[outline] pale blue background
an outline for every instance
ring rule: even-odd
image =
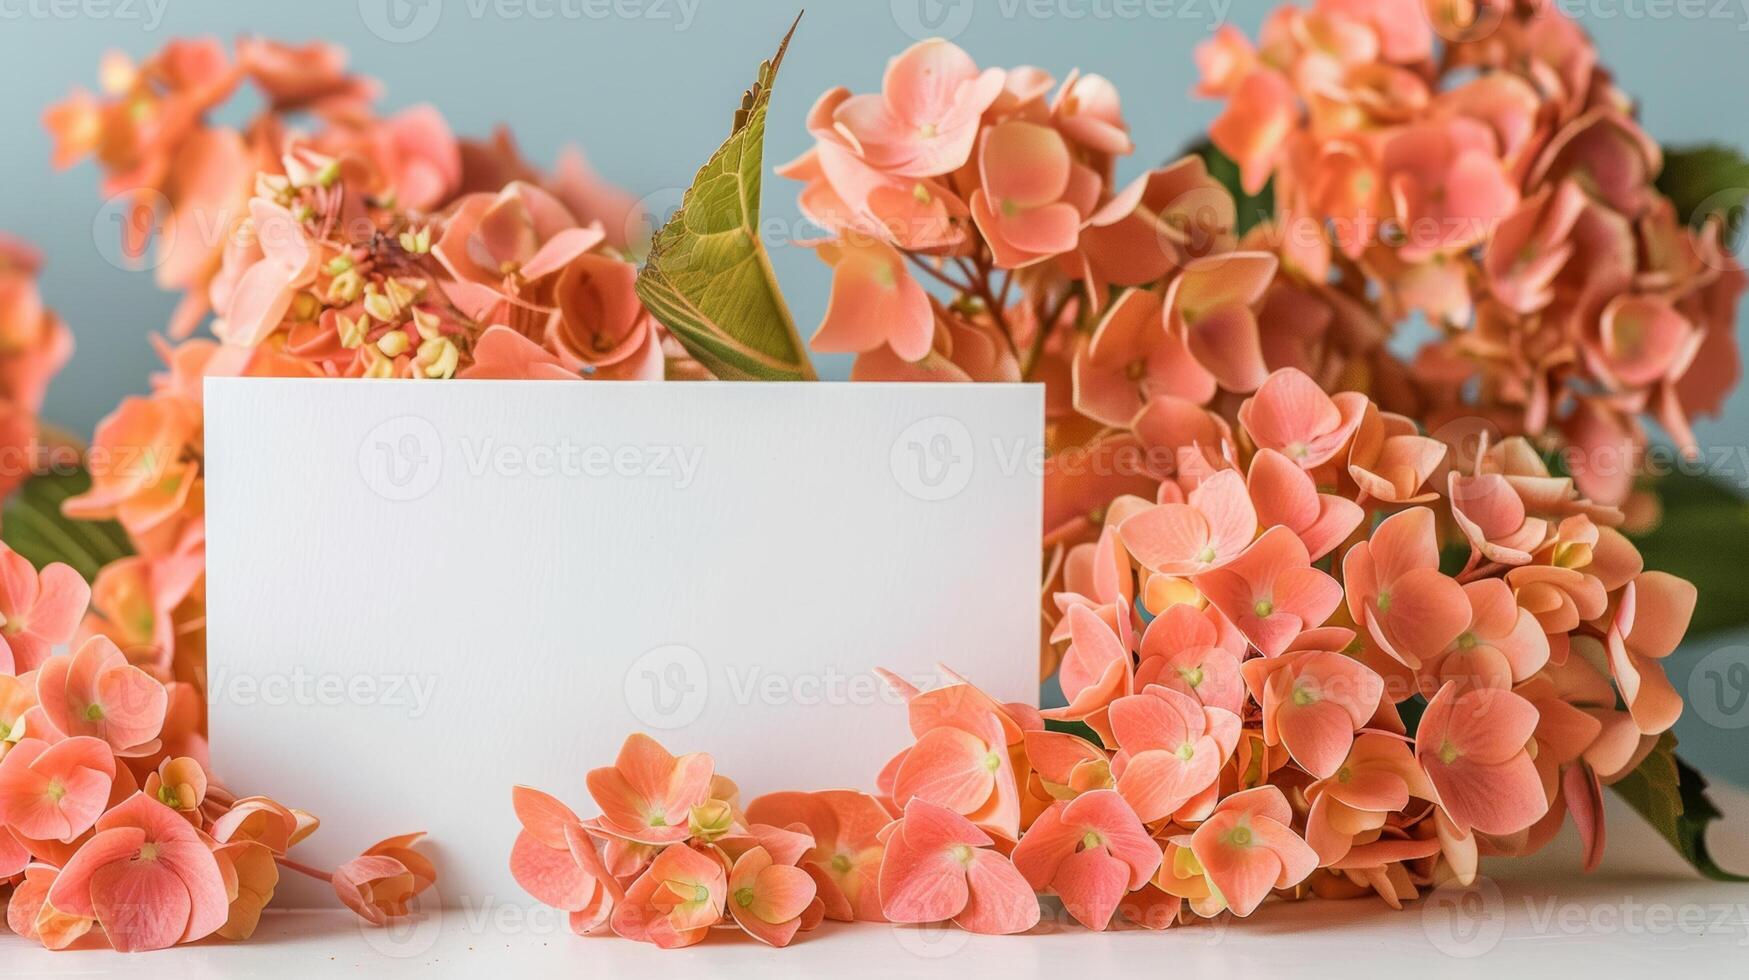
[[[682,187],[724,134],[739,93],[801,5],[795,0],[448,0],[403,6],[419,39],[397,43],[384,15],[389,0],[305,0],[276,3],[198,0],[0,0],[0,227],[38,243],[49,259],[43,289],[75,329],[80,353],[50,393],[48,416],[83,433],[126,392],[142,390],[155,361],[146,337],[163,324],[174,302],[145,276],[113,266],[113,228],[99,210],[93,167],[53,174],[38,114],[75,84],[93,87],[99,55],[111,47],[143,55],[174,34],[262,34],[290,41],[325,37],[350,47],[355,65],[385,83],[387,108],[425,101],[438,105],[459,133],[484,135],[499,121],[512,124],[528,157],[544,164],[567,142],[581,142],[603,174],[642,195]],[[1187,97],[1195,75],[1191,50],[1226,16],[1251,34],[1271,3],[1238,0],[815,0],[802,23],[772,104],[768,161],[786,161],[808,146],[802,118],[812,99],[833,83],[874,90],[887,58],[910,42],[927,15],[985,65],[1037,64],[1059,75],[1076,66],[1111,76],[1122,91],[1138,147],[1120,177],[1170,157],[1208,123],[1216,107]],[[1625,88],[1642,99],[1646,128],[1665,143],[1712,139],[1749,146],[1749,122],[1740,102],[1749,82],[1749,0],[1707,0],[1708,17],[1686,18],[1673,12],[1692,3],[1559,0],[1590,29]],[[773,260],[804,333],[812,330],[824,309],[828,270],[803,249],[778,245]],[[1749,779],[1742,734],[1711,725],[1691,711],[1678,732],[1703,768]],[[1749,435],[1749,394],[1739,390],[1723,422],[1701,426],[1703,443],[1739,447]],[[785,229],[795,228],[794,185],[772,177],[765,211]],[[1671,676],[1686,691],[1690,666],[1715,645],[1674,657]],[[843,376],[842,361],[824,364],[828,376]],[[681,29],[682,3],[693,12]]]

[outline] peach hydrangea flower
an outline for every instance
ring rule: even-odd
[[[1245,651],[1244,639],[1235,637],[1226,641],[1211,615],[1218,617],[1219,613],[1187,603],[1175,603],[1154,618],[1144,632],[1141,647],[1141,661],[1136,671],[1136,685],[1144,690],[1150,685],[1159,685],[1196,699],[1206,706],[1226,710],[1238,716],[1243,710],[1245,692],[1240,670],[1240,659]]]
[[[805,871],[792,865],[777,863],[763,846],[756,846],[737,857],[729,873],[726,904],[734,921],[755,939],[774,947],[787,946],[804,923],[804,917],[816,900],[816,881]]]
[[[1002,122],[982,132],[977,154],[980,182],[968,200],[971,215],[992,251],[998,268],[1021,268],[1073,250],[1079,241],[1080,231],[1097,204],[1101,178],[1088,167],[1075,160],[1063,135],[1048,126],[1017,119]]]
[[[21,673],[39,669],[57,646],[70,642],[91,598],[91,590],[82,577],[69,566],[58,562],[48,564],[39,573],[25,557],[0,544],[0,645],[0,673]]]
[[[723,915],[728,895],[728,875],[721,860],[678,843],[666,846],[639,878],[627,890],[623,901],[616,906],[611,919],[615,933],[629,939],[648,942],[665,949],[686,947],[701,942]]]
[[[1214,395],[1215,380],[1195,359],[1182,341],[1169,335],[1164,326],[1164,304],[1160,294],[1148,289],[1127,289],[1105,312],[1089,340],[1078,347],[1071,366],[1075,408],[1084,415],[1112,426],[1127,427],[1155,392],[1202,402]]]
[[[1697,600],[1697,590],[1692,583],[1660,571],[1640,573],[1622,592],[1606,638],[1610,670],[1638,729],[1649,736],[1672,728],[1683,707],[1682,698],[1666,677],[1661,661],[1675,650],[1688,628]]]
[[[813,349],[825,353],[863,353],[888,345],[901,360],[917,362],[930,353],[935,330],[935,316],[927,294],[909,273],[899,252],[884,242],[854,237],[819,246],[818,255],[833,268],[833,285],[824,320],[810,342]]]
[[[71,915],[61,912],[48,902],[48,895],[61,870],[45,863],[32,863],[22,869],[22,880],[15,884],[6,911],[6,920],[9,928],[19,937],[39,941],[45,948],[53,950],[67,949],[87,936],[97,924],[95,918]]]
[[[1223,470],[1202,481],[1189,494],[1185,503],[1165,503],[1129,517],[1119,526],[1119,535],[1125,547],[1144,567],[1159,574],[1185,577],[1219,568],[1233,560],[1250,545],[1258,530],[1258,521],[1243,477],[1235,470]]]
[[[1221,613],[1267,656],[1279,655],[1302,631],[1322,625],[1342,601],[1342,587],[1327,574],[1312,567],[1305,546],[1293,532],[1280,525],[1270,528],[1233,561],[1218,569],[1195,576],[1196,586]]]
[[[335,893],[347,907],[371,924],[381,926],[390,919],[407,916],[413,907],[409,903],[436,882],[436,870],[430,859],[415,849],[414,845],[425,834],[417,832],[386,839],[366,849],[360,856],[342,864],[334,871],[331,881]]]
[[[1471,608],[1460,584],[1440,572],[1434,513],[1426,507],[1412,507],[1382,521],[1368,540],[1356,544],[1344,557],[1343,569],[1349,613],[1386,653],[1412,668],[1443,651],[1466,629]]]
[[[1245,400],[1238,412],[1239,421],[1259,448],[1278,451],[1305,469],[1312,469],[1328,461],[1347,446],[1361,422],[1369,403],[1364,395],[1352,392],[1327,395],[1307,374],[1291,368],[1285,368],[1272,373],[1249,399]]]
[[[86,841],[63,868],[48,891],[47,902],[62,914],[95,919],[114,948],[121,951],[159,949],[208,936],[227,922],[229,901],[219,864],[196,830],[176,812],[138,792],[96,820],[96,834]]]
[[[1306,879],[1318,865],[1317,853],[1291,830],[1292,810],[1281,790],[1272,784],[1236,793],[1222,800],[1211,816],[1190,835],[1189,846],[1196,859],[1235,915],[1250,916],[1274,888],[1289,888]]]
[[[0,824],[27,838],[72,843],[92,827],[107,807],[117,766],[109,745],[95,738],[73,737],[51,744],[35,738],[21,739],[0,761]]]
[[[166,757],[147,777],[141,788],[143,792],[179,813],[193,825],[202,826],[204,821],[202,810],[209,788],[209,779],[204,765],[193,757]]]
[[[1311,560],[1317,561],[1336,548],[1357,528],[1365,517],[1365,511],[1355,502],[1341,495],[1321,492],[1310,475],[1280,452],[1262,448],[1253,456],[1247,478],[1247,485],[1258,521],[1262,527],[1285,526],[1301,539]]]
[[[708,755],[698,753],[675,757],[647,735],[634,734],[627,738],[614,765],[589,771],[586,780],[591,796],[602,810],[602,816],[585,824],[589,830],[632,842],[660,845],[683,840],[689,835],[689,817],[692,807],[708,799],[714,764]]]
[[[1108,925],[1124,896],[1145,886],[1158,871],[1162,852],[1123,797],[1113,790],[1097,790],[1052,805],[1037,818],[1012,854],[1014,865],[1035,891],[1055,891],[1072,917],[1090,929],[1102,932]]]
[[[250,841],[261,843],[276,855],[282,855],[317,829],[319,824],[314,816],[304,811],[287,807],[267,797],[254,796],[235,799],[227,809],[212,821],[210,833],[217,842]]]
[[[1166,687],[1152,686],[1141,693],[1118,699],[1111,707],[1111,724],[1119,750],[1110,763],[1119,796],[1147,823],[1174,816],[1187,822],[1204,816],[1212,807],[1221,769],[1234,752],[1240,737],[1239,717],[1225,709],[1206,707],[1187,695]]]
[[[51,657],[38,672],[37,693],[44,719],[59,736],[91,736],[108,744],[119,755],[149,755],[155,748],[167,712],[168,696],[164,686],[138,667],[129,664],[124,654],[106,637],[93,636],[71,655]]]
[[[870,166],[902,177],[930,177],[955,171],[967,161],[978,134],[981,117],[1001,93],[1006,73],[996,68],[980,71],[965,51],[942,39],[919,41],[888,64],[881,93],[840,97],[831,110],[832,127]]]
[[[1134,691],[1134,663],[1124,636],[1129,632],[1127,611],[1117,619],[1122,636],[1085,605],[1069,607],[1065,617],[1071,642],[1060,669],[1059,678],[1068,706],[1043,712],[1048,719],[1085,721],[1103,736],[1108,726],[1106,715],[1111,702]]]
[[[518,884],[538,900],[567,913],[571,930],[582,935],[606,925],[624,892],[617,880],[605,867],[593,839],[587,833],[578,817],[564,804],[547,794],[519,785],[512,790],[514,808],[522,825],[511,851],[510,868]]]
[[[1470,604],[1470,623],[1443,655],[1424,666],[1444,681],[1455,681],[1463,688],[1478,686],[1510,688],[1531,678],[1548,662],[1550,654],[1548,637],[1532,614],[1519,606],[1510,586],[1502,579],[1483,579],[1465,584],[1463,588]]]
[[[1243,669],[1253,696],[1262,705],[1264,738],[1267,743],[1284,745],[1294,760],[1315,777],[1324,778],[1335,774],[1349,753],[1355,736],[1376,713],[1385,690],[1383,680],[1363,663],[1341,653],[1312,649],[1288,652],[1275,659],[1249,661]]]
[[[1012,722],[1005,722],[1002,715],[967,698],[969,684],[942,688],[912,700],[911,719],[918,739],[897,764],[891,789],[894,804],[902,809],[914,798],[925,799],[967,817],[975,824],[1013,841],[1020,831],[1019,788],[1009,747]],[[952,715],[929,717],[928,706],[944,701]]]
[[[1528,748],[1538,721],[1536,707],[1514,692],[1487,687],[1461,692],[1456,684],[1447,683],[1427,705],[1416,734],[1416,756],[1430,780],[1438,801],[1459,833],[1468,833],[1472,828],[1486,834],[1505,835],[1524,830],[1544,815],[1549,805]]]
[[[1306,842],[1318,853],[1320,866],[1331,866],[1347,855],[1358,838],[1376,833],[1384,826],[1389,816],[1406,808],[1412,796],[1430,800],[1433,795],[1408,743],[1392,735],[1365,731],[1356,737],[1347,757],[1336,771],[1307,787],[1306,794],[1311,803],[1306,820]]]
[[[819,885],[827,917],[842,920],[882,921],[877,877],[884,849],[877,835],[893,819],[879,801],[866,794],[848,790],[829,790],[809,793],[785,792],[767,794],[752,801],[747,808],[747,820],[758,824],[805,828],[815,843],[803,858],[803,865]]]
[[[962,816],[922,799],[914,799],[887,832],[886,855],[880,867],[879,884],[883,913],[889,921],[900,923],[933,923],[951,920],[967,931],[990,934],[1009,934],[1027,931],[1039,922],[1040,909],[1032,888],[1010,860],[993,849],[994,840]]]
[[[1235,252],[1199,258],[1188,263],[1168,288],[1165,300],[1167,333],[1181,339],[1195,360],[1226,390],[1241,393],[1255,392],[1268,376],[1256,309],[1279,269],[1277,257],[1266,252]]]

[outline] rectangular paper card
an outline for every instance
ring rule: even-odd
[[[323,818],[305,861],[331,867],[387,834],[429,830],[446,904],[526,903],[506,867],[518,826],[508,794],[518,782],[556,793],[587,817],[586,770],[611,764],[626,734],[645,730],[675,752],[708,751],[748,798],[770,789],[871,788],[881,765],[910,742],[903,705],[872,672],[883,666],[926,687],[941,682],[938,661],[969,677],[1000,700],[1036,703],[1043,399],[1039,385],[453,382],[212,378],[206,384],[210,724],[214,768],[237,793],[263,792]]]

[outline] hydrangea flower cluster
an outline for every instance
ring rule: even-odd
[[[1377,896],[1396,907],[1443,881],[1472,882],[1482,855],[1527,855],[1546,844],[1572,815],[1591,867],[1603,853],[1602,787],[1634,770],[1677,719],[1683,703],[1659,665],[1684,636],[1697,596],[1692,584],[1643,567],[1637,549],[1615,528],[1621,514],[1581,497],[1570,479],[1550,476],[1521,437],[1460,462],[1358,393],[1329,395],[1301,371],[1281,369],[1240,405],[1236,430],[1206,408],[1157,399],[1144,429],[1181,464],[1147,496],[1124,494],[1110,503],[1098,538],[1069,549],[1055,603],[1064,707],[998,703],[964,680],[927,692],[888,676],[907,703],[914,742],[878,773],[876,799],[845,791],[779,794],[753,802],[748,820],[798,824],[814,839],[838,842],[810,872],[846,896],[826,908],[899,923],[953,922],[974,932],[1021,933],[1039,922],[1038,894],[1055,895],[1070,918],[1095,931],[1121,921],[1149,928],[1257,910],[1269,898]],[[699,845],[700,814],[735,812],[706,794],[702,774],[674,807],[681,766],[665,756],[626,799],[610,794],[623,772],[589,778],[604,816],[564,842],[567,896],[645,895],[652,862]],[[531,893],[564,909],[525,861],[512,860]],[[607,921],[592,904],[578,923]]]
[[[1417,312],[1441,330],[1410,364],[1419,398],[1405,411],[1434,430],[1455,418],[1482,416],[1506,433],[1568,444],[1573,474],[1589,497],[1615,505],[1626,499],[1647,437],[1639,416],[1652,415],[1682,448],[1694,449],[1691,416],[1717,413],[1740,372],[1733,325],[1745,274],[1722,246],[1719,219],[1691,229],[1655,187],[1663,152],[1633,118],[1631,99],[1616,87],[1591,42],[1559,4],[1491,0],[1468,4],[1396,0],[1317,0],[1307,8],[1283,6],[1269,16],[1255,45],[1229,24],[1198,50],[1202,94],[1227,103],[1209,135],[1242,169],[1246,190],[1257,192],[1273,178],[1277,218],[1252,236],[1271,245],[1296,279],[1377,288],[1382,317],[1395,322]]]
[[[142,254],[156,235],[158,281],[185,294],[160,350],[166,365],[147,396],[126,398],[97,428],[92,451],[92,487],[62,507],[70,518],[119,521],[136,553],[105,567],[95,580],[90,630],[103,633],[157,677],[187,682],[204,692],[204,554],[201,384],[211,375],[403,378],[658,378],[687,364],[633,294],[636,269],[624,252],[644,221],[633,198],[596,180],[579,151],[569,151],[550,175],[522,161],[506,133],[486,142],[457,140],[436,110],[422,105],[382,119],[371,110],[377,84],[347,71],[342,50],[322,42],[294,48],[263,39],[243,39],[232,57],[216,40],[177,40],[138,65],[117,54],[104,61],[102,96],[78,92],[45,114],[62,166],[93,155],[105,173],[103,190],[133,209],[127,253]],[[246,81],[266,108],[240,130],[208,121]],[[211,313],[211,337],[187,337]]]
[[[5,918],[12,932],[54,949],[106,946],[122,951],[157,949],[212,937],[247,939],[274,893],[282,867],[331,881],[341,901],[371,922],[407,913],[407,901],[435,882],[436,870],[412,845],[419,835],[386,840],[330,873],[303,866],[286,853],[318,828],[315,817],[262,796],[237,796],[208,771],[203,698],[186,682],[163,682],[132,662],[113,641],[100,633],[77,639],[92,589],[66,565],[50,564],[39,573],[24,558],[0,544],[0,836],[0,883],[11,883]],[[70,653],[53,652],[77,640]]]

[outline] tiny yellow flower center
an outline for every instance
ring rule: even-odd
[[[105,712],[100,704],[93,703],[87,706],[83,713],[86,720],[94,722],[103,720],[105,716]]]
[[[1088,830],[1084,834],[1080,844],[1081,850],[1087,850],[1103,846],[1103,842],[1102,838],[1096,830]]]
[[[142,845],[137,856],[137,860],[144,862],[149,862],[157,860],[160,850],[160,846],[154,842],[149,842]]]
[[[1392,600],[1389,592],[1381,592],[1378,596],[1376,602],[1378,608],[1381,613],[1388,613],[1391,607]]]
[[[66,789],[62,783],[58,780],[51,780],[46,787],[45,794],[50,800],[58,802],[66,795]]]
[[[755,899],[755,893],[752,887],[744,887],[737,890],[734,894],[734,898],[737,904],[743,908],[749,908]]]
[[[1000,768],[1001,762],[1000,756],[994,752],[990,752],[984,759],[982,763],[984,768],[990,772],[995,772]]]
[[[709,889],[703,885],[694,884],[693,891],[692,903],[705,903],[709,901],[710,897]]]
[[[178,795],[174,788],[167,784],[160,786],[157,796],[160,802],[173,809],[180,809],[181,807]]]
[[[1193,688],[1198,688],[1205,678],[1204,670],[1200,667],[1179,668],[1179,674],[1186,684]]]
[[[1473,632],[1467,631],[1460,635],[1456,642],[1457,646],[1461,649],[1467,650],[1475,648],[1478,644],[1478,639]]]
[[[927,186],[923,182],[918,182],[913,185],[912,195],[914,199],[920,203],[928,203],[933,200],[933,196]]]
[[[974,855],[974,850],[971,846],[964,844],[955,844],[950,847],[950,853],[955,860],[963,865],[968,865],[972,862]]]
[[[1195,746],[1189,742],[1185,742],[1176,750],[1175,754],[1182,760],[1187,762],[1194,758],[1195,754]]]
[[[853,866],[853,862],[849,856],[844,854],[838,854],[833,856],[830,862],[832,869],[839,873],[848,873]]]
[[[1132,381],[1137,381],[1143,378],[1147,372],[1147,364],[1145,360],[1139,359],[1132,362],[1126,367],[1125,372],[1128,379]]]
[[[1450,740],[1442,743],[1438,750],[1437,754],[1442,763],[1449,765],[1454,763],[1461,755],[1459,749]]]
[[[1315,703],[1320,700],[1319,694],[1315,689],[1297,684],[1293,689],[1292,698],[1295,705],[1303,707]]]
[[[1273,602],[1268,599],[1258,599],[1254,604],[1253,610],[1255,615],[1260,618],[1266,618],[1273,614]]]
[[[922,124],[919,128],[919,134],[922,139],[931,139],[937,136],[939,131],[937,123],[932,122]]]
[[[1227,843],[1237,847],[1250,847],[1253,842],[1253,831],[1247,826],[1242,824],[1233,828],[1227,835]]]
[[[1199,563],[1207,564],[1213,562],[1218,555],[1212,545],[1204,548],[1197,554],[1196,559]]]
[[[1347,766],[1343,766],[1338,771],[1336,775],[1339,782],[1346,783],[1350,782],[1353,777],[1353,772],[1351,768]]]

